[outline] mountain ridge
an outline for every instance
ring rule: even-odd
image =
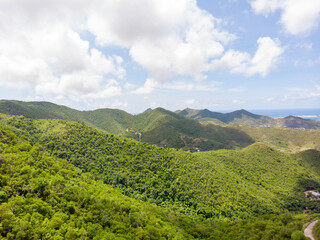
[[[210,119],[218,120],[225,124],[235,123],[236,124],[252,126],[273,127],[297,128],[306,129],[320,129],[320,122],[315,120],[300,118],[302,117],[289,116],[282,118],[275,119],[267,116],[254,114],[244,109],[237,110],[232,112],[226,113],[213,112],[207,109],[199,110],[195,109],[185,108],[187,109],[175,111],[178,113],[185,116],[199,121],[204,124],[211,123],[221,125],[219,122],[211,120]]]
[[[159,107],[148,112],[133,115],[121,110],[113,109],[100,109],[89,111],[80,111],[62,106],[46,102],[34,102],[6,101],[2,100],[0,103],[0,113],[15,115],[21,115],[35,119],[60,119],[78,122],[83,122],[93,127],[104,130],[111,133],[135,139],[141,141],[160,146],[183,148],[185,150],[200,151],[224,148],[233,148],[244,147],[254,142],[249,136],[237,130],[218,126],[205,126],[201,125],[195,120],[189,119],[182,115]],[[200,135],[194,132],[193,127],[197,128]],[[173,137],[169,138],[163,133],[167,133]],[[213,133],[209,136],[207,132]],[[167,131],[170,127],[170,132]]]

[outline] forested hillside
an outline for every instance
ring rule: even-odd
[[[0,127],[0,239],[109,239],[213,239],[217,240],[242,239],[304,239],[301,229],[304,224],[320,216],[314,215],[293,215],[289,214],[264,216],[254,219],[231,222],[211,221],[204,221],[196,216],[187,216],[178,212],[174,212],[127,197],[100,181],[96,181],[92,175],[85,173],[64,160],[49,155],[41,150],[41,146],[37,144],[33,145],[18,138],[6,128]]]
[[[169,212],[164,209],[129,198],[123,195],[109,186],[104,184],[100,181],[95,181],[92,175],[83,173],[65,160],[52,157],[41,151],[41,145],[32,146],[28,142],[18,139],[8,130],[0,127],[0,235],[0,239],[184,239],[205,238],[213,234],[213,230],[209,229],[209,225],[202,222],[196,217],[191,218],[180,214]]]
[[[158,146],[164,146],[187,150],[196,151],[201,151],[223,149],[227,149],[242,148],[254,143],[254,140],[244,132],[231,128],[211,125],[205,126],[191,119],[181,119],[170,121],[142,134],[141,141],[155,144]]]
[[[127,127],[131,124],[133,116],[125,111],[114,109],[100,109],[92,111],[80,111],[67,107],[55,104],[48,102],[26,102],[10,100],[0,100],[0,113],[12,115],[22,115],[28,118],[39,119],[61,119],[70,121],[83,122],[91,126],[116,134],[124,133]]]
[[[61,119],[71,121],[82,122],[93,127],[107,131],[107,132],[135,139],[144,142],[161,146],[171,147],[194,151],[200,150],[231,149],[245,147],[254,142],[248,135],[238,130],[226,127],[212,126],[202,126],[197,121],[189,119],[179,114],[160,108],[152,110],[136,115],[132,115],[123,111],[114,109],[100,109],[92,111],[80,111],[46,102],[31,102],[9,101],[2,100],[0,103],[0,113],[5,113],[11,115],[22,115],[28,118],[39,119]]]
[[[185,108],[187,109],[175,111],[184,116],[188,117],[192,119],[196,119],[200,122],[204,124],[212,124],[224,126],[231,123],[236,124],[249,126],[272,127],[296,128],[301,129],[320,129],[320,122],[315,120],[302,118],[293,116],[288,116],[284,118],[279,118],[275,119],[267,116],[259,115],[251,113],[243,109],[235,111],[229,113],[225,113],[213,112],[207,109],[199,110],[195,109]]]
[[[172,149],[153,147],[149,145],[132,140],[119,137],[97,130],[80,123],[69,122],[61,120],[34,120],[21,117],[3,116],[1,122],[10,126],[15,133],[28,140],[33,144],[38,143],[45,147],[48,152],[55,156],[66,159],[86,172],[90,172],[99,179],[120,189],[126,195],[191,215],[197,214],[206,218],[225,219],[247,218],[272,213],[281,213],[287,210],[300,211],[307,207],[311,209],[319,209],[318,203],[306,200],[303,191],[320,187],[319,164],[315,164],[320,158],[319,152],[313,150],[312,155],[308,152],[293,155],[279,152],[262,144],[255,144],[242,150],[223,150],[193,154]]]
[[[213,112],[207,109],[199,110],[187,108],[181,111],[175,111],[178,113],[182,115],[186,116],[190,118],[199,120],[201,123],[202,121],[206,122],[210,119],[214,119],[220,121],[216,123],[218,124],[220,122],[225,124],[234,123],[253,126],[272,126],[276,124],[276,120],[270,117],[259,115],[254,114],[247,111],[243,109],[235,111],[229,113],[225,113]]]

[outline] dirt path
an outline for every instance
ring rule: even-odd
[[[312,238],[310,239],[315,240],[312,233],[312,230],[314,226],[319,220],[317,220],[308,225],[306,229],[304,231],[304,235],[307,237]]]

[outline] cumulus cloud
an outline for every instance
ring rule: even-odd
[[[140,87],[133,91],[132,92],[132,93],[137,94],[149,94],[153,92],[159,85],[158,81],[157,81],[154,79],[152,79],[148,78],[145,82],[143,86]]]
[[[283,26],[286,32],[291,34],[296,35],[307,33],[314,29],[318,27],[319,22],[320,18],[320,1],[316,0],[255,0],[251,2],[251,6],[253,10],[256,14],[262,14],[266,16],[278,10],[281,10],[281,15],[280,22]]]
[[[175,1],[167,0],[160,1],[140,0],[120,0],[118,1],[97,1],[96,11],[89,13],[88,22],[88,28],[97,38],[97,43],[102,46],[115,45],[121,46],[129,48],[131,57],[142,66],[150,71],[155,78],[162,80],[173,75],[190,75],[200,80],[206,78],[201,73],[207,70],[208,59],[220,56],[224,50],[224,45],[236,38],[235,36],[227,31],[221,30],[221,20],[215,18],[211,15],[198,7],[195,0],[179,0]]]
[[[145,81],[144,85],[132,91],[131,92],[131,93],[136,94],[148,94],[152,93],[157,89],[171,90],[186,91],[216,91],[218,88],[222,83],[220,82],[212,82],[209,84],[202,84],[198,83],[196,84],[192,83],[188,83],[180,81],[175,81],[170,83],[164,82],[162,83],[154,79],[149,78]]]
[[[227,66],[233,72],[244,73],[248,75],[258,74],[266,75],[277,61],[277,56],[281,54],[280,46],[276,41],[268,38],[262,38],[258,40],[258,49],[255,55],[251,58],[249,54],[233,50],[226,51],[229,42],[233,41],[237,36],[223,29],[223,22],[197,6],[196,0],[164,0],[160,1],[152,0],[46,0],[2,0],[0,4],[0,84],[16,87],[32,86],[38,95],[50,95],[60,97],[69,97],[73,99],[91,99],[104,98],[121,94],[123,85],[126,90],[139,94],[151,93],[155,89],[208,90],[212,91],[217,88],[211,85],[197,84],[166,83],[165,79],[176,75],[191,76],[199,82],[203,81],[208,77],[204,74],[217,68],[212,66],[213,59],[217,60],[216,64]],[[119,56],[110,56],[101,50],[111,46],[116,46],[126,49],[133,60],[152,73],[143,86],[134,90],[135,86],[124,83],[126,72],[123,66],[123,59]],[[96,46],[81,36],[88,32],[95,38]]]
[[[36,87],[36,92],[43,95],[68,96],[74,100],[91,99],[98,99],[112,97],[118,95],[120,95],[122,90],[117,81],[113,79],[109,80],[103,80],[101,76],[97,75],[89,75],[85,73],[80,73],[76,74],[64,75],[60,78],[56,78],[38,85]]]
[[[0,21],[7,24],[0,24],[0,30],[1,34],[0,43],[0,80],[1,84],[15,87],[18,86],[24,87],[29,85],[34,86],[37,93],[41,95],[46,94],[60,96],[67,96],[79,99],[90,98],[102,98],[117,95],[121,92],[119,85],[116,85],[114,81],[110,81],[105,78],[109,75],[123,80],[125,73],[125,69],[121,66],[123,59],[118,56],[106,56],[100,51],[94,48],[90,48],[88,41],[83,40],[78,32],[81,26],[84,22],[85,11],[88,1],[68,1],[68,4],[61,1],[46,1],[32,0],[27,2],[15,0],[17,1],[0,1]],[[77,26],[73,25],[78,20]]]
[[[211,68],[215,69],[220,68],[228,68],[233,73],[241,73],[245,74],[249,76],[256,74],[260,74],[261,76],[265,76],[274,68],[278,62],[281,55],[284,51],[284,48],[280,46],[280,43],[278,39],[272,39],[268,37],[259,38],[257,42],[258,46],[257,51],[252,58],[249,53],[232,50],[227,51],[220,59],[212,61]]]

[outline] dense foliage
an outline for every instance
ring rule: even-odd
[[[104,130],[110,133],[117,134],[151,144],[155,144],[164,147],[171,147],[194,151],[199,150],[231,149],[248,146],[254,141],[246,134],[233,128],[214,126],[203,126],[196,121],[187,118],[179,114],[160,108],[136,115],[132,115],[124,111],[113,109],[100,109],[92,111],[79,111],[63,106],[57,105],[47,102],[25,102],[0,100],[0,113],[4,113],[12,115],[22,115],[29,118],[38,119],[61,119],[71,121],[83,122],[93,127]]]
[[[182,239],[205,238],[209,236],[209,228],[197,219],[175,214],[124,196],[110,187],[94,180],[92,175],[82,173],[79,169],[64,160],[48,156],[42,151],[39,145],[32,146],[27,142],[17,139],[12,133],[0,127],[0,235],[6,239]]]
[[[319,187],[319,163],[320,155],[317,151],[298,154],[294,155],[278,152],[262,144],[256,144],[243,150],[224,150],[192,154],[174,149],[158,148],[132,140],[119,137],[97,130],[80,123],[75,123],[58,120],[33,120],[20,117],[6,117],[1,120],[11,126],[13,131],[28,140],[33,144],[38,143],[45,147],[48,152],[55,156],[66,159],[78,167],[102,180],[106,183],[118,188],[126,195],[191,215],[197,214],[207,218],[223,219],[244,218],[258,216],[265,214],[286,212],[284,210],[300,211],[307,207],[311,209],[318,209],[318,203],[306,200],[302,191]]]
[[[176,112],[180,114],[186,116],[190,118],[196,119],[209,118],[216,119],[222,122],[227,124],[233,122],[238,120],[236,119],[241,119],[245,117],[252,119],[255,119],[256,121],[260,120],[262,116],[254,114],[251,113],[243,109],[235,111],[229,113],[225,113],[213,112],[207,109],[199,110],[187,108],[181,111]]]
[[[289,214],[277,215],[266,215],[258,218],[231,222],[219,221],[202,221],[196,216],[189,217],[180,213],[169,211],[125,196],[100,181],[95,181],[92,175],[85,173],[64,160],[49,156],[41,150],[41,146],[37,144],[32,145],[18,138],[6,128],[0,127],[0,239],[209,239],[213,240],[274,239],[305,239],[301,231],[304,224],[320,216],[316,215],[293,215]],[[31,123],[26,120],[25,124]]]
[[[83,122],[91,126],[116,134],[124,133],[127,127],[131,124],[133,116],[125,111],[114,109],[100,109],[92,111],[80,111],[64,106],[58,105],[48,102],[26,102],[11,100],[0,100],[0,113],[12,115],[22,115],[28,118],[39,119],[61,119],[71,121],[76,121]]]
[[[173,120],[163,124],[149,131],[142,134],[142,141],[155,144],[158,146],[167,146],[175,148],[193,151],[201,151],[223,149],[230,149],[246,147],[254,142],[249,136],[241,131],[235,129],[224,127],[210,125],[204,126],[194,120],[188,119],[181,119],[177,120]]]

